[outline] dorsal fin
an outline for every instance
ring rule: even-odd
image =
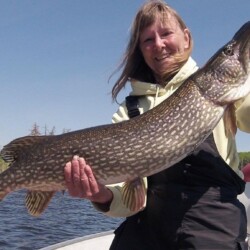
[[[5,146],[3,148],[0,153],[1,156],[6,162],[11,163],[15,161],[18,157],[19,153],[24,150],[28,150],[29,148],[34,146],[36,143],[40,143],[52,136],[26,136],[14,140]]]
[[[55,192],[56,191],[29,191],[26,196],[26,206],[28,210],[29,213],[33,216],[39,216],[47,207],[49,203]]]

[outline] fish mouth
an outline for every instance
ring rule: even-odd
[[[233,40],[238,44],[239,48],[239,59],[243,66],[243,68],[246,74],[248,74],[250,71],[250,21],[249,21],[243,25],[238,32],[234,35]]]
[[[250,73],[250,33],[248,39],[248,40],[242,43],[241,47],[240,45],[240,49],[239,60],[241,61],[243,68],[243,69],[247,75],[248,74]]]

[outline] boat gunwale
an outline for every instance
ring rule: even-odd
[[[75,238],[70,240],[68,240],[51,245],[40,249],[41,250],[54,250],[65,247],[81,242],[89,240],[96,238],[98,238],[110,235],[114,233],[114,232],[115,231],[111,230],[109,231],[108,231],[92,234]]]

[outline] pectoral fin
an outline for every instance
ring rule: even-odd
[[[128,182],[125,182],[122,188],[122,198],[123,202],[127,208],[128,208],[132,211],[137,211],[141,209],[144,206],[146,197],[146,189],[145,184],[142,178],[137,178],[133,180]]]
[[[224,118],[225,129],[225,133],[228,138],[230,136],[235,137],[237,130],[236,120],[235,111],[236,108],[235,108],[234,104],[230,104],[226,109],[224,113],[223,120]]]
[[[26,206],[28,210],[29,213],[33,216],[39,216],[47,207],[49,203],[55,192],[53,191],[48,192],[36,191],[29,191],[26,196]]]

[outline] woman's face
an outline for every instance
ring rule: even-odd
[[[190,41],[188,29],[182,30],[179,25],[175,18],[169,18],[168,23],[164,24],[158,19],[151,25],[147,27],[141,32],[139,41],[140,49],[146,63],[152,70],[157,80],[161,79],[164,73],[175,61],[174,56],[178,54],[181,55],[185,50],[189,48]]]

